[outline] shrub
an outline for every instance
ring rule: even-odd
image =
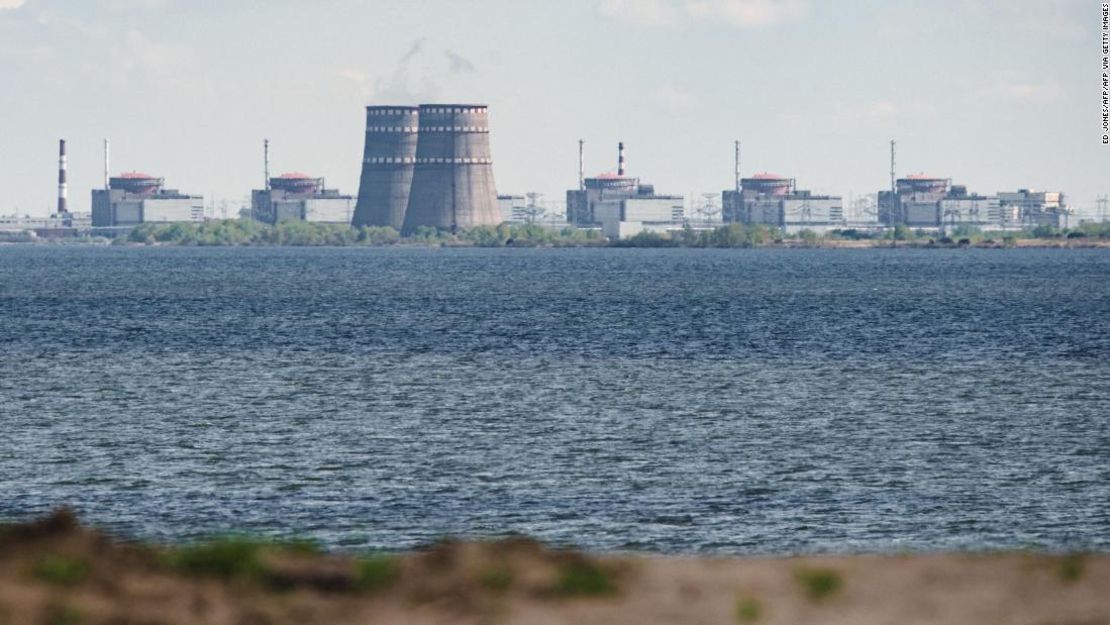
[[[506,590],[512,584],[513,578],[512,570],[503,565],[499,565],[490,567],[482,571],[479,577],[479,582],[482,586],[491,590],[500,591]]]
[[[358,588],[369,591],[374,591],[386,588],[392,585],[400,577],[400,567],[396,558],[388,555],[375,555],[361,559],[356,566],[356,583]]]
[[[87,577],[90,570],[89,563],[83,559],[54,554],[46,554],[34,565],[34,573],[36,577],[49,583],[61,586],[74,586],[84,581]]]
[[[763,613],[762,605],[756,598],[748,596],[740,599],[737,604],[736,611],[736,616],[738,621],[745,624],[757,622],[761,617]]]
[[[833,570],[829,569],[815,568],[817,569],[800,569],[795,574],[795,578],[809,599],[816,601],[824,599],[834,594],[840,590],[843,584],[840,574]]]
[[[617,590],[616,585],[607,572],[597,565],[589,562],[580,561],[566,564],[560,570],[556,589],[560,594],[580,596],[602,596],[614,594]]]
[[[1060,579],[1068,584],[1079,580],[1082,576],[1084,572],[1085,559],[1083,554],[1077,553],[1072,553],[1063,557],[1060,561],[1057,568],[1057,573]]]
[[[184,547],[171,554],[170,559],[172,565],[182,571],[194,575],[215,577],[227,579],[235,578],[252,579],[261,576],[266,570],[259,558],[265,543],[236,537],[224,537],[208,542]]]

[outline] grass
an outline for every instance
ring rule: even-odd
[[[736,618],[741,623],[748,624],[757,622],[762,617],[763,611],[762,605],[757,598],[746,596],[739,599],[736,609]]]
[[[556,589],[560,594],[578,596],[605,596],[615,594],[617,590],[616,584],[608,573],[597,565],[589,562],[572,562],[561,567]]]
[[[74,586],[81,583],[87,578],[90,571],[89,563],[84,559],[71,557],[55,554],[47,554],[37,561],[34,567],[34,575],[39,579],[58,586]]]
[[[45,607],[41,621],[42,625],[77,625],[83,621],[82,613],[73,607],[63,603],[49,603]]]
[[[387,555],[374,555],[359,560],[356,566],[356,584],[359,589],[369,591],[381,590],[390,586],[397,581],[400,575],[400,566],[398,561],[395,557]]]
[[[1084,558],[1084,554],[1078,553],[1072,553],[1063,557],[1060,561],[1057,568],[1057,573],[1060,579],[1066,583],[1073,583],[1079,580],[1083,576],[1085,565]]]
[[[490,590],[499,591],[503,591],[507,589],[511,586],[513,579],[513,573],[508,567],[501,565],[497,565],[484,569],[479,576],[479,583],[484,587]]]
[[[257,579],[265,573],[265,568],[259,556],[267,544],[259,541],[238,537],[223,537],[205,543],[201,543],[180,548],[170,555],[170,563],[180,571],[193,575],[232,579]]]
[[[839,573],[830,569],[812,568],[814,569],[801,569],[795,572],[795,578],[808,598],[813,601],[819,601],[827,598],[837,593],[843,587],[843,580]]]

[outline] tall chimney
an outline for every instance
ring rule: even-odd
[[[270,167],[269,150],[269,140],[264,138],[264,189],[269,192],[270,188],[270,176],[269,171]]]
[[[109,141],[106,137],[104,140],[104,167],[103,178],[104,188],[106,191],[110,190],[110,175],[109,152]]]
[[[59,140],[58,187],[57,214],[65,214],[67,211],[67,192],[66,169],[67,165],[66,154],[66,143],[64,139]]]
[[[741,155],[740,140],[735,140],[735,158],[734,167],[735,191],[740,192],[741,188]]]
[[[624,146],[623,142],[618,142],[618,176],[625,176],[625,159]]]
[[[578,187],[580,191],[584,189],[584,142],[581,138],[578,142]]]

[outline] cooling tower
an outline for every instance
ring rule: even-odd
[[[353,226],[390,226],[399,230],[404,226],[406,210],[409,200],[417,149],[418,125],[418,107],[396,106],[368,106],[364,155],[358,197],[352,221]]]
[[[502,221],[497,203],[489,142],[488,107],[484,105],[436,104],[419,106],[419,130],[411,192],[402,231],[409,234],[419,226],[428,226],[455,231],[481,225],[497,225]]]

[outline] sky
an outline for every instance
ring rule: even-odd
[[[1101,143],[1100,3],[1086,0],[418,0],[0,0],[0,189],[0,213],[47,214],[55,203],[57,139],[68,141],[71,210],[88,211],[90,190],[102,184],[102,140],[111,138],[113,173],[136,170],[165,177],[167,186],[237,204],[263,183],[262,140],[271,139],[272,173],[299,171],[326,178],[328,186],[356,195],[364,136],[364,105],[470,101],[489,104],[495,176],[499,193],[541,192],[559,202],[577,182],[577,140],[584,139],[587,176],[615,169],[617,141],[626,143],[629,172],[665,193],[696,195],[732,187],[734,139],[742,142],[742,173],[773,172],[796,178],[799,188],[853,197],[889,187],[889,140],[898,140],[898,175],[921,172],[946,177],[981,193],[1028,188],[1065,191],[1074,207],[1093,211],[1098,195],[1110,193],[1110,147]]]

